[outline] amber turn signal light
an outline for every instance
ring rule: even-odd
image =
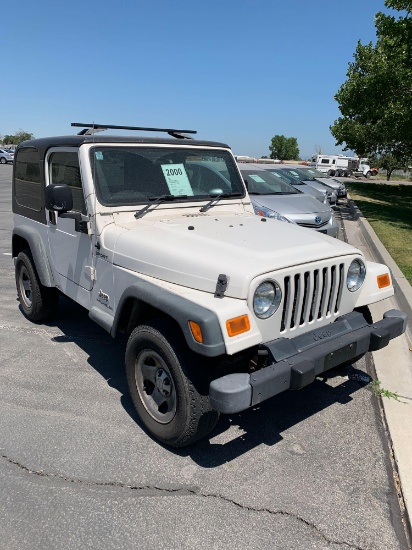
[[[203,337],[200,325],[194,321],[190,320],[189,323],[190,328],[193,336],[196,342],[203,343]]]
[[[226,323],[227,332],[230,337],[232,337],[248,331],[250,330],[250,324],[249,320],[248,315],[244,315],[228,320]]]
[[[391,283],[389,274],[383,274],[385,275],[381,275],[377,276],[377,280],[378,286],[380,289],[385,287],[390,286]]]

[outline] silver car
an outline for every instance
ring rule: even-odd
[[[295,174],[290,173],[288,166],[282,164],[274,166],[259,165],[263,169],[268,171],[276,176],[281,176],[294,186],[304,193],[309,195],[326,204],[336,204],[336,197],[333,191],[321,185],[315,186],[310,185],[302,180]]]
[[[338,199],[338,194],[337,190],[332,187],[328,185],[324,182],[320,181],[318,177],[315,177],[308,172],[306,167],[298,165],[289,165],[285,164],[285,169],[287,169],[289,173],[304,183],[317,189],[325,189],[331,193],[332,195],[329,200],[331,204],[336,204]],[[322,174],[323,179],[326,180],[327,179],[325,174]]]
[[[336,238],[338,234],[338,225],[329,205],[321,203],[313,197],[306,195],[293,186],[282,179],[255,164],[238,163],[238,167],[245,182],[256,214],[281,221],[298,224],[303,227],[310,228]]]
[[[335,191],[337,195],[338,199],[345,198],[347,197],[347,192],[346,187],[343,183],[336,179],[312,167],[300,166],[294,168],[304,179],[304,181],[318,181],[322,183],[329,188]]]
[[[10,152],[4,149],[0,149],[0,163],[3,164],[9,163],[13,163],[14,159],[14,153],[10,153]]]

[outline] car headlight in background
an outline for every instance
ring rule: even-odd
[[[253,301],[253,307],[255,315],[261,319],[266,319],[273,315],[277,310],[281,302],[282,294],[280,287],[275,281],[265,281],[258,286],[254,294]]]
[[[279,221],[291,223],[295,223],[283,216],[277,212],[265,207],[258,205],[253,205],[255,213],[256,214],[260,216],[275,219]]]
[[[365,279],[366,273],[366,268],[363,262],[359,259],[354,259],[351,263],[348,270],[347,277],[347,287],[349,291],[353,292],[358,290],[362,285]]]

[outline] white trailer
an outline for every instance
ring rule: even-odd
[[[330,176],[349,176],[349,158],[342,155],[323,155],[319,154],[312,157],[310,165],[314,167],[318,170],[327,174]]]
[[[358,177],[363,176],[367,178],[378,173],[376,168],[371,169],[367,158],[352,157],[341,155],[314,155],[311,160],[311,165],[320,171],[327,173],[330,176],[345,176],[343,177],[352,176]]]

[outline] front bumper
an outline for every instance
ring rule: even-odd
[[[268,355],[270,365],[253,373],[233,373],[212,381],[209,390],[209,397],[212,408],[222,413],[231,414],[239,412],[256,405],[288,389],[300,389],[314,381],[315,377],[332,368],[361,357],[368,351],[376,351],[388,345],[389,341],[405,332],[408,315],[398,310],[391,310],[385,313],[382,320],[369,326],[360,312],[353,312],[338,318],[335,322],[330,325],[316,329],[291,339],[281,338],[261,345],[259,353]]]

